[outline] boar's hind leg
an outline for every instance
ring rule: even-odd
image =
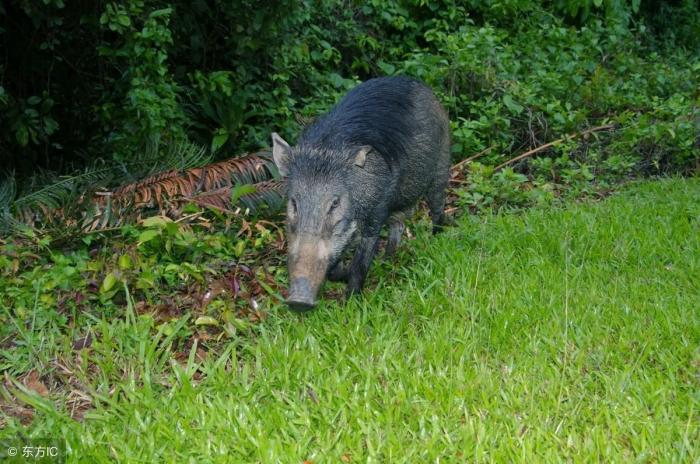
[[[367,274],[377,249],[379,238],[378,234],[371,237],[362,237],[353,257],[348,274],[348,284],[346,290],[346,295],[349,296],[360,292],[363,286]]]
[[[441,231],[445,222],[444,206],[446,197],[447,177],[444,182],[439,181],[426,196],[427,201],[433,225],[433,235]]]

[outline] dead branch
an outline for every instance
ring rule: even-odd
[[[495,146],[495,144],[459,162],[452,166],[452,169],[455,170],[460,169],[463,165],[468,163],[490,152]]]
[[[574,139],[595,132],[607,130],[611,130],[615,128],[614,123],[605,125],[594,127],[581,132],[572,134],[540,146],[519,155],[495,167],[493,171],[498,171],[504,167],[523,159],[529,157],[546,149],[559,144],[565,141]]]

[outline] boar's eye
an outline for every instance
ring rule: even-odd
[[[297,214],[297,205],[296,200],[292,198],[290,201],[290,210],[289,212],[291,216],[296,216]]]
[[[334,197],[332,201],[329,209],[329,213],[333,211],[339,205],[340,201],[339,197]]]

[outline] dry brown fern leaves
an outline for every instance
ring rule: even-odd
[[[269,151],[255,153],[251,153],[203,166],[182,171],[173,170],[151,176],[134,183],[124,185],[112,191],[101,191],[94,194],[90,205],[85,212],[82,227],[83,231],[90,232],[120,226],[129,221],[154,214],[162,214],[176,217],[180,215],[182,207],[189,203],[215,208],[219,210],[232,212],[231,197],[235,185],[250,184],[256,187],[240,198],[241,205],[250,208],[266,204],[276,205],[280,203],[283,192],[283,181],[272,179],[276,172]]]

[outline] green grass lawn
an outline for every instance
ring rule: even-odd
[[[101,336],[90,349],[77,354],[73,366],[93,388],[96,406],[80,422],[69,418],[70,403],[56,411],[54,402],[34,396],[20,395],[38,411],[29,426],[9,417],[1,436],[25,435],[66,438],[71,462],[408,462],[699,462],[700,450],[700,180],[694,179],[650,182],[629,186],[603,202],[574,204],[562,209],[535,209],[516,214],[469,217],[435,238],[429,235],[427,221],[414,225],[415,240],[403,242],[396,263],[380,262],[373,269],[373,283],[362,298],[342,304],[326,300],[315,312],[300,317],[276,306],[251,336],[225,343],[219,352],[200,361],[196,348],[183,363],[174,362],[167,348],[169,331],[155,329],[147,317],[126,316],[94,321]],[[103,372],[121,369],[123,382],[110,385]]]

